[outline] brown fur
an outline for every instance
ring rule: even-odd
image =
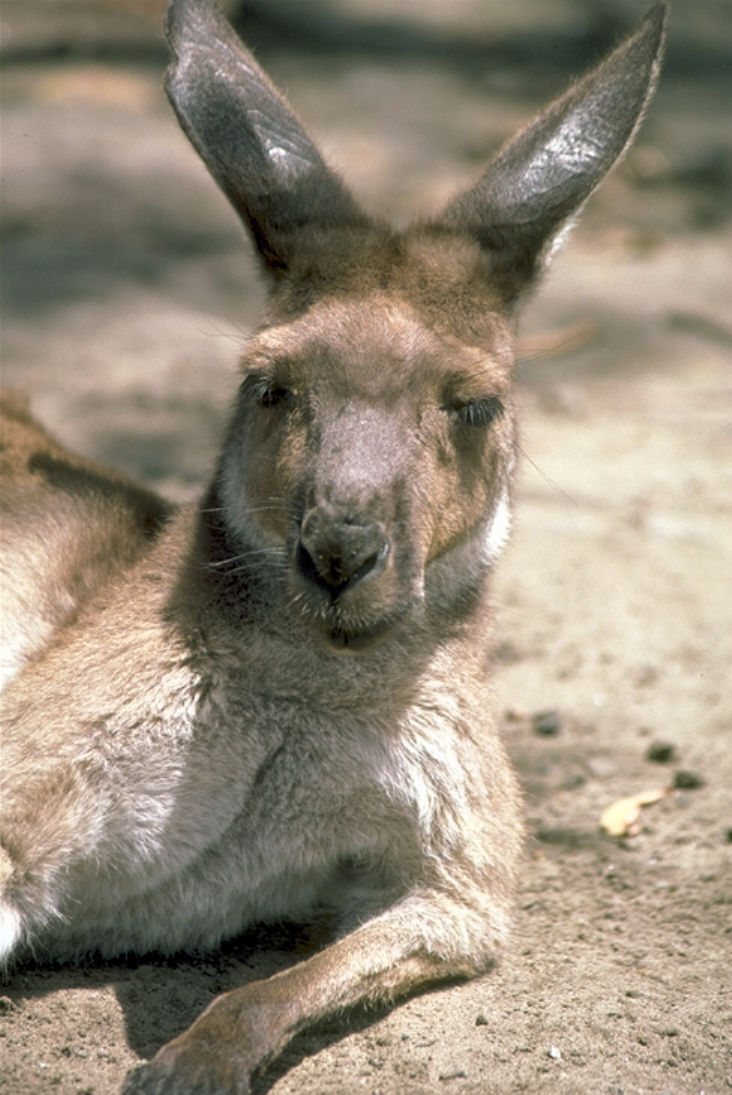
[[[251,1076],[309,1022],[361,1001],[392,1001],[434,982],[487,971],[505,941],[523,836],[517,787],[495,728],[487,669],[489,574],[507,533],[517,434],[511,390],[515,304],[566,221],[628,144],[655,82],[664,12],[655,8],[632,38],[502,151],[477,186],[432,222],[399,233],[367,219],[322,159],[297,119],[208,0],[173,0],[168,27],[175,56],[168,89],[183,126],[251,231],[273,287],[265,321],[243,354],[241,387],[217,468],[202,503],[175,512],[148,492],[67,452],[35,423],[17,397],[4,401],[2,562],[7,631],[0,798],[0,947],[5,958],[211,947],[258,919],[307,916],[323,906],[336,913],[339,934],[329,947],[294,968],[221,997],[183,1034],[127,1079],[127,1094],[247,1092]],[[597,129],[589,105],[604,117]]]

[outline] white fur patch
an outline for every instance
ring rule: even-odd
[[[505,488],[499,500],[490,523],[487,528],[483,549],[483,559],[485,563],[491,565],[497,560],[508,539],[511,526],[511,509],[508,489]]]
[[[22,933],[22,921],[20,913],[4,899],[0,904],[0,963],[7,959],[15,947]]]

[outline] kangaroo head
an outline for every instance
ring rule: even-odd
[[[337,175],[327,167],[305,130],[211,0],[173,0],[168,13],[168,34],[175,57],[166,87],[182,126],[252,235],[271,288],[266,324],[254,335],[242,359],[243,381],[213,490],[226,546],[222,556],[255,583],[267,558],[273,585],[296,618],[309,622],[331,645],[359,649],[426,605],[464,605],[500,549],[509,523],[509,491],[515,451],[515,425],[511,391],[515,311],[572,217],[631,141],[656,80],[665,22],[665,6],[654,7],[637,32],[502,148],[473,187],[452,200],[436,218],[398,233],[363,214]]]

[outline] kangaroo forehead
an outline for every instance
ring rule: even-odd
[[[243,358],[245,372],[257,370],[315,380],[322,372],[350,377],[357,376],[373,380],[406,385],[419,379],[438,384],[463,380],[468,384],[488,385],[500,390],[509,383],[513,348],[510,327],[498,316],[485,315],[483,324],[492,334],[479,345],[431,324],[410,304],[379,293],[352,299],[332,298],[319,301],[301,316],[280,325],[271,326],[254,337]]]

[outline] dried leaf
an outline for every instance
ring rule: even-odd
[[[600,826],[610,835],[616,837],[635,835],[640,829],[640,817],[641,809],[662,799],[670,792],[671,788],[663,788],[638,793],[618,800],[604,810],[600,818]]]

